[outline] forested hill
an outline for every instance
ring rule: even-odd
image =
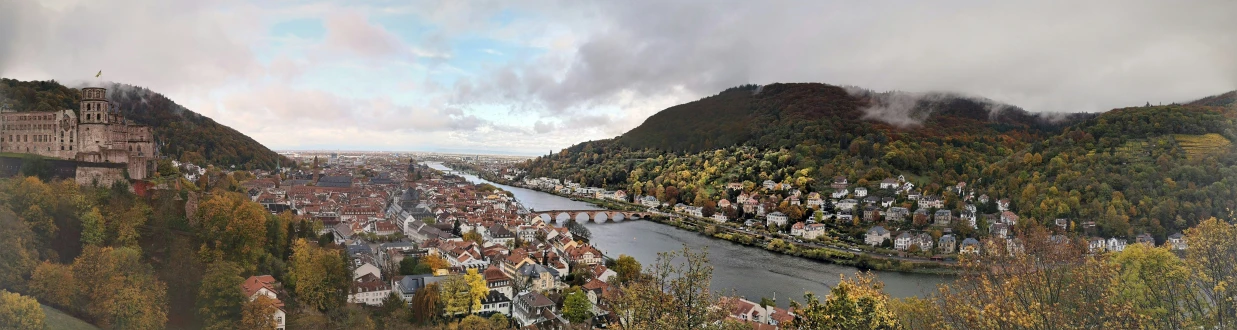
[[[1039,137],[1046,132],[1054,132],[1071,123],[1090,117],[1084,114],[1055,116],[1051,118],[1029,113],[1019,108],[986,100],[942,93],[918,94],[898,92],[876,93],[855,88],[846,88],[816,83],[795,83],[760,86],[748,85],[732,88],[710,97],[666,109],[652,116],[641,125],[613,140],[619,146],[634,149],[653,149],[675,152],[696,152],[739,145],[767,148],[792,147],[806,140],[827,141],[848,141],[857,137],[879,132],[886,135],[980,135],[991,136],[1007,133],[1024,135],[1016,138]]]
[[[1189,103],[1189,105],[1207,106],[1230,107],[1237,106],[1237,91],[1231,91],[1229,92],[1200,99]]]
[[[939,95],[879,94],[818,84],[777,84],[761,87],[745,86],[661,112],[639,127],[615,139],[585,142],[523,164],[528,177],[552,177],[609,189],[625,189],[629,196],[651,195],[671,204],[681,202],[703,207],[724,198],[733,201],[737,192],[724,190],[726,183],[739,182],[749,192],[766,179],[806,192],[830,192],[833,177],[844,176],[853,184],[870,188],[883,179],[903,174],[927,195],[943,196],[947,208],[960,211],[963,204],[950,187],[962,181],[976,196],[983,194],[1013,202],[1013,209],[1033,225],[1061,218],[1095,222],[1102,236],[1130,238],[1145,231],[1160,239],[1210,216],[1232,216],[1237,209],[1237,117],[1232,92],[1187,104],[1125,108],[1098,114],[1075,114],[1052,119],[980,99]],[[876,121],[875,114],[888,116]]]
[[[290,160],[276,153],[249,137],[231,128],[183,107],[163,95],[142,87],[115,83],[109,83],[103,87],[108,89],[109,100],[120,109],[125,117],[137,123],[154,127],[155,138],[163,155],[197,164],[209,164],[249,169],[258,168],[273,168],[280,164],[292,164]],[[66,109],[79,110],[80,90],[64,86],[54,81],[20,81],[3,78],[0,82],[0,107],[21,111],[50,111]]]

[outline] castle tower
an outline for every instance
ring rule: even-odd
[[[81,104],[79,120],[81,124],[106,124],[110,122],[109,109],[109,104],[106,98],[106,88],[87,87],[82,89],[83,98]]]

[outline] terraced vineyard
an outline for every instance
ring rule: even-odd
[[[1231,144],[1230,140],[1219,134],[1212,133],[1201,135],[1190,135],[1178,134],[1173,136],[1184,151],[1186,151],[1188,157],[1192,160],[1200,159],[1210,155],[1223,153],[1228,151]]]

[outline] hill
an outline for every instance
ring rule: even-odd
[[[703,156],[712,165],[725,164],[703,182],[692,183],[693,189],[707,188],[710,192],[726,182],[773,180],[795,182],[823,191],[835,175],[867,177],[868,168],[882,168],[868,179],[880,180],[890,173],[914,173],[955,182],[977,177],[981,169],[1072,124],[1095,116],[1090,114],[1054,115],[1033,114],[1019,108],[986,100],[950,94],[881,93],[814,83],[749,85],[732,88],[710,97],[669,108],[650,117],[643,124],[614,139],[586,142],[568,148],[558,154],[532,160],[527,166],[531,175],[566,178],[593,186],[632,184],[627,176],[640,167],[640,174],[678,170],[697,171],[702,164],[689,156]],[[672,164],[646,160],[666,160],[666,152],[676,157],[689,155],[688,163]],[[719,149],[730,158],[711,159]]]
[[[1188,103],[1188,105],[1204,106],[1233,107],[1237,102],[1237,91],[1232,91],[1225,93],[1207,97]]]
[[[610,189],[625,189],[630,196],[651,195],[671,204],[681,202],[703,207],[724,198],[734,201],[738,192],[723,189],[727,183],[741,182],[747,192],[766,180],[787,184],[804,192],[832,192],[831,182],[840,175],[853,185],[873,187],[877,181],[901,174],[909,178],[923,194],[943,197],[946,208],[960,212],[965,203],[952,187],[964,181],[974,194],[1009,199],[1027,224],[1046,223],[1058,218],[1072,219],[1080,228],[1083,222],[1096,221],[1099,234],[1129,238],[1146,231],[1160,239],[1210,216],[1229,215],[1237,205],[1237,154],[1234,150],[1237,109],[1215,106],[1229,104],[1232,93],[1200,100],[1198,104],[1118,109],[1100,114],[1041,115],[981,98],[944,94],[881,93],[819,84],[775,84],[762,87],[741,86],[698,101],[672,107],[653,116],[642,125],[614,139],[585,142],[522,164],[529,177],[547,176]]]
[[[796,83],[761,86],[749,85],[732,88],[710,97],[666,109],[652,116],[641,125],[613,140],[618,146],[634,149],[654,149],[673,152],[684,151],[696,152],[739,145],[767,148],[791,147],[805,139],[828,140],[843,140],[876,132],[887,134],[908,133],[913,136],[952,135],[966,134],[995,135],[1011,131],[1035,136],[1056,131],[1072,122],[1087,118],[1085,114],[1046,116],[988,100],[944,93],[921,94],[898,92],[877,93],[856,88],[846,88],[816,83]]]
[[[271,169],[281,164],[292,164],[290,160],[272,151],[251,138],[233,129],[181,106],[163,95],[145,88],[115,83],[109,83],[101,87],[108,88],[108,98],[128,119],[139,124],[152,126],[161,153],[172,158],[199,164],[210,164],[248,169],[259,168]],[[78,110],[78,103],[81,97],[78,89],[70,88],[54,81],[30,81],[26,82],[10,79],[0,79],[0,107],[20,111],[51,111],[63,109]]]

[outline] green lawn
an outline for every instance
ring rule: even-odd
[[[45,323],[48,329],[87,330],[97,330],[100,329],[88,323],[49,306],[41,305],[45,313],[46,317]]]

